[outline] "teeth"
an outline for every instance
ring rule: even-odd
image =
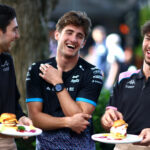
[[[147,53],[150,54],[150,50],[148,50]]]
[[[68,44],[67,47],[74,49],[76,47],[74,45]]]

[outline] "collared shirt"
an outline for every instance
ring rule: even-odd
[[[123,115],[124,119],[128,124],[128,128],[127,133],[134,134],[138,134],[140,133],[142,129],[150,127],[150,121],[149,117],[150,113],[150,78],[146,81],[145,77],[141,69],[136,71],[132,72],[124,72],[119,75],[119,79],[115,87],[114,88],[113,93],[110,99],[109,104],[110,106],[114,106],[118,108],[118,112],[119,110]]]

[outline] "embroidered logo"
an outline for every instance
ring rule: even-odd
[[[134,88],[135,86],[135,80],[131,79],[133,80],[128,81],[125,86],[125,88]]]
[[[2,70],[5,72],[5,71],[9,71],[9,62],[7,60],[4,62],[5,63],[1,65]]]

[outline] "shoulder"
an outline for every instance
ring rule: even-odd
[[[40,68],[38,67],[42,64],[46,64],[46,63],[50,64],[54,63],[55,59],[54,58],[50,58],[45,60],[34,62],[32,64],[29,68],[29,70],[35,70]]]
[[[102,74],[100,75],[104,74],[102,72],[102,70],[101,70],[95,66],[91,64],[82,58],[80,58],[79,61],[78,66],[83,72],[95,74]]]
[[[135,70],[137,71],[128,71],[120,73],[119,76],[118,82],[119,84],[122,80],[131,78],[132,76],[137,74],[141,71],[139,70]]]
[[[95,66],[91,64],[84,60],[85,59],[80,58],[80,62],[78,63],[79,71],[80,69],[83,76],[84,76],[84,80],[89,81],[93,83],[102,83],[103,81],[103,74],[101,70]]]

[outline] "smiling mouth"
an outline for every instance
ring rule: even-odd
[[[73,49],[75,49],[75,46],[70,44],[68,44],[67,47]]]
[[[150,54],[150,50],[147,50],[147,53]]]

